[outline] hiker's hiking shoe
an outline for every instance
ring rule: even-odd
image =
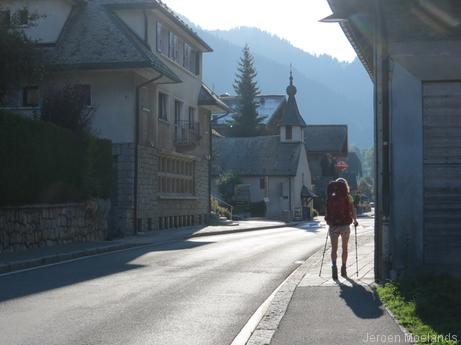
[[[338,271],[336,266],[332,266],[332,279],[334,280],[338,280]]]
[[[343,277],[347,277],[347,274],[346,267],[347,266],[343,265],[341,267],[341,276]]]

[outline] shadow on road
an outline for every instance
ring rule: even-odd
[[[368,290],[365,286],[357,284],[354,280],[347,278],[347,280],[351,285],[339,283],[340,290],[340,296],[346,303],[351,309],[357,317],[365,319],[371,319],[378,318],[383,315],[383,310],[382,305],[379,299],[376,295],[373,290]]]
[[[175,242],[166,243],[140,248],[134,248],[123,252],[113,253],[80,259],[76,261],[64,263],[3,276],[0,276],[0,302],[22,297],[76,284],[111,275],[132,270],[143,268],[145,265],[132,264],[131,261],[148,253],[163,251],[173,251],[193,248],[206,245],[212,242],[201,242],[177,241]]]
[[[296,226],[293,227],[299,229],[309,232],[319,232],[320,230],[325,228],[324,224],[322,224],[322,222],[318,220],[313,220],[315,221],[309,221],[309,223]]]

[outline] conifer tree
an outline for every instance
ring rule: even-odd
[[[258,114],[256,98],[260,93],[259,89],[255,80],[257,73],[254,64],[254,59],[247,44],[243,49],[233,86],[238,99],[237,112],[233,115],[231,135],[242,137],[256,136],[262,134],[262,123],[263,117]]]

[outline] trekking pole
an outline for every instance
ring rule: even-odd
[[[356,272],[358,278],[358,257],[357,240],[357,228],[356,224],[354,224],[355,232],[355,241],[356,257]]]
[[[322,257],[321,267],[320,268],[319,277],[321,277],[321,275],[324,259],[325,254],[328,240],[329,232],[328,228],[327,231],[327,233],[325,243],[324,249]]]

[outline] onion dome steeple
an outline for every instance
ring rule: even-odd
[[[304,142],[304,135],[303,131],[306,126],[306,124],[299,111],[296,100],[295,96],[297,92],[296,88],[293,84],[293,77],[291,67],[290,68],[290,83],[286,90],[288,97],[284,112],[280,120],[279,126],[280,128],[281,140],[285,142]]]

